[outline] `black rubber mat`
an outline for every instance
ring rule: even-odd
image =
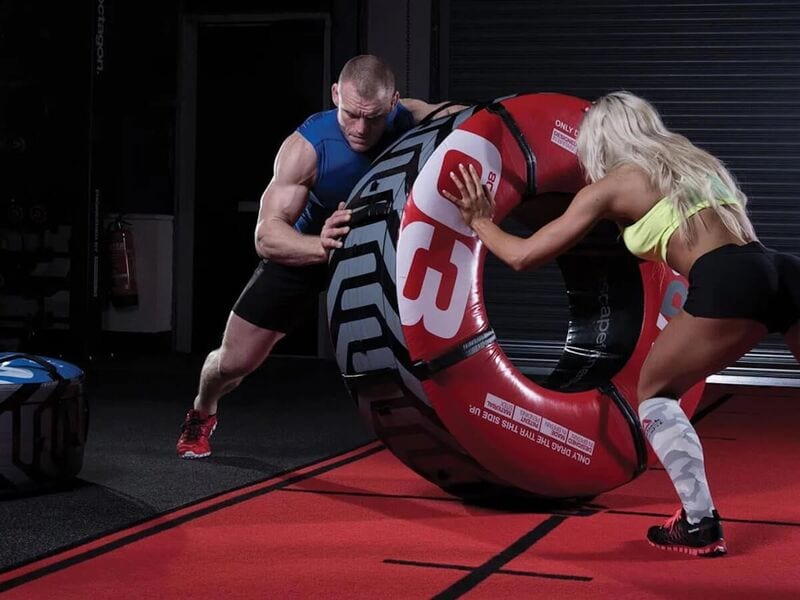
[[[195,395],[202,357],[162,356],[80,365],[87,373],[86,396],[90,403],[90,427],[80,479],[70,489],[0,501],[0,521],[4,535],[0,536],[0,571],[161,513],[359,446],[375,438],[357,414],[334,362],[308,358],[273,357],[219,404],[219,424],[212,440],[213,456],[203,460],[180,460],[174,452],[180,425]]]

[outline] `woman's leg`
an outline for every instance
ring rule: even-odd
[[[673,318],[657,338],[643,366],[638,387],[639,403],[655,396],[667,396],[678,398],[693,385],[733,364],[743,355],[754,347],[767,333],[767,327],[756,321],[748,319],[714,318],[695,317],[683,311]]]
[[[696,383],[732,364],[759,341],[767,333],[767,328],[758,322],[744,319],[716,319],[695,317],[682,311],[669,324],[657,339],[643,367],[639,384],[639,415],[647,438],[670,478],[681,501],[683,513],[679,513],[664,525],[651,527],[647,535],[649,542],[659,548],[697,555],[725,554],[727,549],[706,478],[702,445],[689,419],[677,402],[681,395]]]
[[[754,321],[745,319],[722,319],[700,318],[682,312],[675,317],[658,337],[643,367],[639,384],[639,413],[646,436],[674,484],[690,523],[697,523],[704,517],[712,516],[713,504],[706,478],[702,446],[694,428],[676,400],[693,385],[732,364],[755,345],[766,333],[766,326]]]

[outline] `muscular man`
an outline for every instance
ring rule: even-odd
[[[199,458],[211,455],[209,439],[217,424],[216,412],[219,399],[232,390],[267,358],[272,349],[315,304],[326,282],[326,262],[331,249],[341,247],[340,237],[347,233],[350,211],[343,208],[349,193],[380,152],[429,113],[442,107],[440,115],[461,110],[460,106],[433,105],[419,100],[399,98],[393,73],[386,63],[373,55],[362,55],[347,61],[331,91],[335,109],[312,115],[283,141],[275,159],[273,178],[262,195],[255,233],[256,251],[262,260],[230,313],[220,347],[209,354],[202,368],[197,397],[185,418],[177,445],[178,455],[183,458]]]

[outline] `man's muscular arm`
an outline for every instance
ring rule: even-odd
[[[349,218],[349,210],[337,210],[325,223],[322,236],[303,234],[294,229],[293,225],[304,209],[316,176],[316,153],[312,145],[296,131],[284,140],[275,159],[273,178],[262,195],[255,233],[256,252],[263,258],[291,266],[298,266],[325,262],[331,247],[336,247],[331,238],[345,234],[349,230],[344,225]]]

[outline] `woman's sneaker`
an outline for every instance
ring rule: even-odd
[[[679,509],[674,516],[663,525],[650,527],[647,534],[648,541],[653,546],[665,550],[680,552],[696,556],[719,556],[727,553],[727,547],[723,537],[723,533],[718,513],[712,510],[713,517],[705,517],[697,524],[688,523],[684,509]]]
[[[216,415],[210,415],[194,409],[190,409],[187,414],[181,428],[181,434],[177,444],[177,453],[180,458],[200,458],[209,456],[211,452],[209,440],[215,429],[217,424],[217,419]]]

